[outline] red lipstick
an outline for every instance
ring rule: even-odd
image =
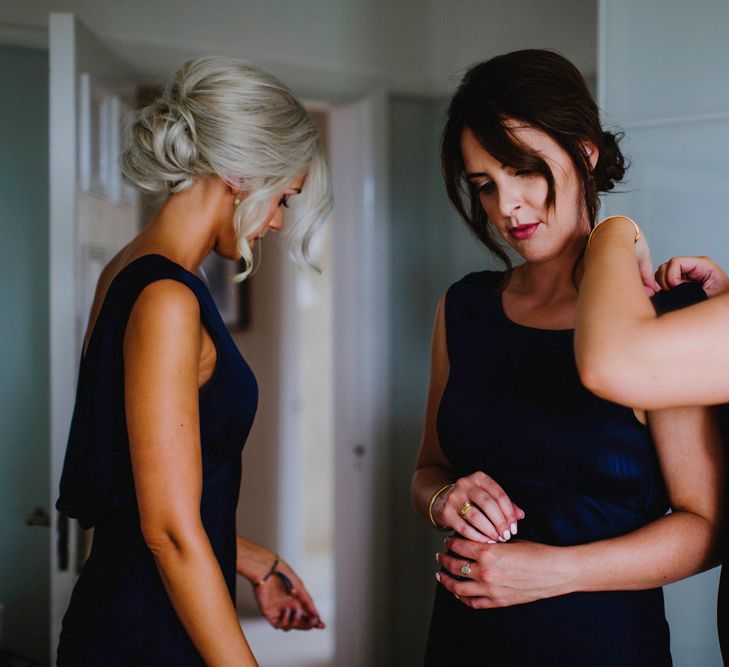
[[[508,230],[512,237],[518,240],[524,240],[530,238],[538,227],[540,223],[539,222],[535,223],[522,225],[512,228]]]

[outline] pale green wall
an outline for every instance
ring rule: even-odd
[[[46,51],[0,46],[0,227],[0,439],[0,601],[5,605],[3,646],[45,663],[49,652],[49,528],[25,526],[24,518],[37,504],[49,511],[48,312],[48,56]]]
[[[409,498],[409,485],[420,440],[428,382],[431,332],[437,301],[449,285],[468,272],[494,266],[450,208],[440,171],[438,148],[445,103],[441,100],[397,96],[389,99],[391,260],[391,464],[392,552],[383,566],[389,569],[391,595],[390,610],[389,664],[404,667],[421,666],[435,585],[436,564],[434,556],[443,536],[430,528],[414,510]]]

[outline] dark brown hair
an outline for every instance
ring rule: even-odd
[[[550,168],[538,153],[517,142],[504,121],[511,119],[521,121],[550,135],[570,157],[582,185],[585,206],[592,228],[599,205],[599,193],[613,189],[615,182],[623,178],[626,166],[617,144],[623,135],[602,131],[598,109],[581,74],[573,64],[556,52],[544,50],[521,50],[498,56],[474,66],[465,74],[449,105],[441,145],[442,167],[449,199],[477,238],[510,268],[511,263],[485,213],[475,187],[468,181],[461,151],[461,136],[467,126],[480,143],[494,158],[515,169],[537,172],[546,180],[548,188],[546,205],[553,208],[555,202],[554,178]],[[594,170],[582,146],[585,141],[593,143],[600,152]]]

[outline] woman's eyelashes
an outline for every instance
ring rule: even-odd
[[[495,190],[497,184],[492,180],[491,180],[473,184],[479,194],[491,195]],[[513,169],[512,174],[516,177],[529,178],[535,175],[534,170],[524,169]]]
[[[278,203],[279,207],[283,206],[285,208],[289,208],[288,199],[289,195],[283,194],[285,195],[282,195]]]
[[[492,194],[495,189],[495,183],[492,181],[488,181],[476,185],[477,190],[479,194]]]

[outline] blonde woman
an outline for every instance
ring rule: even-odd
[[[235,535],[235,515],[241,475],[240,453],[253,421],[257,402],[257,381],[231,339],[206,288],[195,273],[210,252],[246,263],[240,280],[252,271],[252,246],[270,230],[281,231],[290,200],[302,200],[287,228],[293,255],[306,261],[309,240],[331,205],[329,174],[316,130],[299,101],[273,76],[233,59],[208,57],[186,63],[169,83],[159,101],[141,110],[130,127],[122,160],[124,175],[139,188],[168,195],[146,228],[113,258],[100,277],[84,343],[76,402],[57,507],[96,532],[90,556],[77,583],[63,625],[58,654],[58,665],[176,665],[257,665],[238,622],[234,601],[236,571],[255,584],[260,609],[277,628],[323,627],[313,602],[293,570],[269,550]]]

